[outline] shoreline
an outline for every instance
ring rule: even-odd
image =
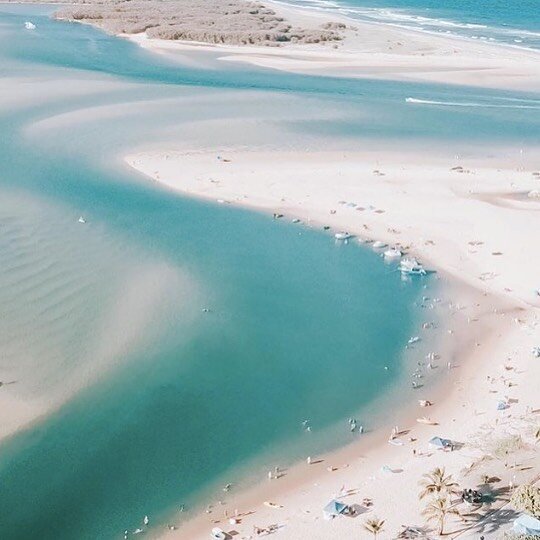
[[[417,152],[353,151],[252,151],[221,148],[217,150],[158,150],[126,155],[123,162],[170,191],[223,204],[231,204],[269,213],[281,213],[285,219],[299,219],[307,226],[330,227],[329,232],[346,231],[354,235],[350,242],[382,240],[390,246],[396,246],[441,270],[446,274],[484,292],[492,293],[524,307],[540,308],[540,299],[534,268],[521,265],[528,241],[529,217],[539,219],[535,214],[540,208],[540,199],[527,197],[527,193],[536,191],[540,183],[540,172],[532,166],[540,152],[532,148],[526,157],[522,154],[501,159],[451,156],[434,156],[428,164]],[[435,228],[437,216],[429,205],[436,202],[438,211],[449,218],[463,210],[479,231],[472,232],[462,223],[461,229],[472,237],[458,246],[446,229],[446,221]],[[489,215],[493,213],[519,216],[522,234],[510,239],[506,234],[497,239],[490,222],[480,220],[477,209]],[[510,274],[504,265],[511,263],[520,271],[502,278],[494,269]],[[327,185],[327,178],[339,178],[340,192],[336,193],[335,185]],[[474,234],[490,238],[492,242],[473,238]],[[438,185],[428,183],[431,176],[439,179]],[[425,238],[428,223],[433,231]],[[454,261],[448,257],[448,250],[453,250]],[[423,213],[420,217],[411,215],[414,211]],[[449,196],[452,200],[451,208],[447,208]],[[350,208],[347,203],[353,201],[356,207]]]
[[[216,525],[229,533],[238,532],[238,537],[244,540],[256,538],[252,533],[252,526],[279,525],[281,538],[292,540],[306,535],[319,539],[347,538],[361,530],[363,521],[376,516],[386,520],[388,534],[382,538],[394,538],[403,524],[420,527],[425,525],[420,516],[420,508],[414,508],[418,481],[423,474],[442,464],[454,477],[463,482],[460,472],[476,460],[469,455],[438,453],[430,450],[426,441],[436,435],[449,436],[454,440],[464,431],[453,426],[464,419],[456,412],[456,399],[463,401],[462,379],[479,379],[479,373],[474,373],[480,355],[475,351],[457,368],[452,380],[443,381],[429,389],[429,395],[437,396],[437,402],[430,410],[429,417],[437,420],[439,426],[425,426],[415,422],[414,418],[426,412],[410,403],[404,403],[404,409],[397,418],[404,435],[399,438],[407,440],[404,447],[398,448],[388,444],[386,425],[380,426],[360,440],[316,456],[313,466],[300,461],[285,469],[285,477],[277,481],[252,480],[251,484],[226,500],[222,506],[216,503],[217,497],[208,500],[213,503],[209,515],[200,506],[191,518],[178,524],[178,530],[156,533],[156,537],[183,540],[208,538],[209,531]],[[322,508],[333,498],[360,508],[360,515],[354,520],[341,519],[328,523],[322,519]],[[501,476],[501,482],[518,481],[513,471]],[[239,523],[232,525],[227,521],[238,511]],[[482,351],[482,356],[489,357],[495,343]],[[373,501],[373,507],[365,508],[362,502],[366,499]],[[268,508],[265,500],[277,504],[279,508]],[[526,481],[530,476],[520,473],[519,482]],[[401,494],[411,494],[410,500],[403,502]],[[485,412],[475,410],[473,421]],[[390,467],[391,473],[384,472],[384,467]],[[453,523],[450,528],[457,529],[457,523]],[[481,454],[476,452],[479,462]],[[391,495],[388,490],[396,490]]]
[[[119,35],[142,47],[182,63],[186,54],[192,57],[198,53],[215,56],[216,61],[248,64],[257,67],[307,75],[449,84],[488,88],[536,92],[540,91],[540,52],[533,49],[520,49],[504,44],[479,41],[459,36],[444,36],[418,30],[401,28],[381,22],[365,22],[344,16],[285,5],[270,1],[264,3],[292,23],[305,27],[315,26],[328,21],[347,26],[342,31],[342,41],[313,44],[285,44],[278,47],[251,45],[217,45],[200,42],[166,40],[147,37],[145,33]]]
[[[359,20],[340,14],[328,13],[268,0],[262,4],[293,29],[300,29],[307,37],[305,42],[298,43],[277,41],[266,44],[256,41],[252,44],[214,44],[208,41],[187,41],[179,39],[164,39],[154,36],[148,37],[142,21],[128,29],[114,23],[109,29],[101,19],[70,18],[69,11],[58,19],[93,26],[118,37],[123,37],[144,48],[166,56],[181,65],[189,54],[189,65],[196,65],[198,59],[205,65],[209,55],[213,62],[251,65],[256,67],[307,75],[431,83],[540,93],[540,50],[515,47],[510,44],[471,39],[465,36],[451,36],[410,28],[403,28],[384,22]],[[340,35],[340,39],[328,38],[316,44],[309,41],[310,32],[323,32],[326,24],[332,25],[329,31]],[[243,32],[248,35],[250,30],[261,30],[256,26],[252,28],[244,21]],[[43,3],[35,0],[24,2],[19,1],[6,3],[38,4]]]
[[[496,426],[503,415],[494,408],[497,396],[513,395],[507,388],[486,389],[486,378],[507,385],[499,364],[510,363],[513,379],[519,380],[519,405],[513,406],[504,421],[514,428],[524,422],[527,411],[540,405],[531,384],[524,384],[523,374],[538,369],[530,352],[535,339],[522,337],[523,330],[533,335],[539,323],[540,297],[533,294],[534,272],[515,271],[514,264],[523,265],[520,246],[513,245],[520,236],[527,240],[528,218],[537,219],[537,200],[512,200],[509,184],[532,189],[540,180],[508,161],[503,169],[501,163],[469,158],[460,160],[459,170],[450,157],[416,165],[419,156],[413,157],[327,152],[314,153],[219,151],[227,160],[216,160],[216,152],[186,151],[148,152],[126,157],[126,163],[167,189],[188,195],[269,212],[283,213],[286,219],[299,218],[310,226],[331,225],[331,232],[342,230],[393,245],[407,246],[407,251],[430,263],[462,293],[469,322],[456,339],[468,341],[467,350],[459,354],[456,381],[443,390],[430,410],[416,408],[416,416],[428,415],[439,423],[438,427],[415,424],[412,414],[405,428],[419,441],[396,448],[387,444],[382,433],[373,435],[373,440],[354,443],[324,456],[319,469],[298,462],[280,486],[260,482],[222,508],[230,513],[237,507],[243,516],[239,525],[231,526],[219,515],[219,524],[226,530],[238,530],[241,538],[251,538],[251,527],[281,523],[280,537],[293,539],[302,536],[324,539],[353,534],[362,520],[341,519],[323,526],[320,510],[342,486],[355,492],[345,499],[358,505],[367,495],[377,501],[366,517],[380,516],[394,532],[401,524],[419,525],[421,519],[415,498],[411,498],[396,516],[397,499],[387,493],[390,480],[380,471],[383,463],[405,469],[403,473],[392,475],[392,485],[399,483],[398,492],[415,489],[419,476],[442,463],[462,482],[461,470],[471,458],[459,452],[434,454],[424,458],[410,457],[412,447],[425,453],[428,433],[462,441],[475,436],[487,421]],[[214,523],[213,515],[200,513],[167,538],[206,538]],[[339,199],[371,202],[374,211],[355,211],[337,203]],[[501,215],[511,214],[513,229],[502,235],[496,225]],[[516,476],[491,463],[486,470],[508,482]],[[465,229],[448,229],[458,206]],[[503,276],[481,279],[487,269],[495,263]],[[467,235],[467,217],[486,226]],[[348,466],[331,473],[325,470],[329,462]],[[274,498],[282,508],[266,508],[261,502]],[[483,191],[468,193],[464,184],[483,185]],[[531,269],[540,264],[533,254],[527,263]],[[358,486],[358,477],[373,479]],[[427,206],[434,214],[421,215]],[[466,412],[473,402],[475,413]],[[294,186],[287,183],[286,178],[294,178]],[[456,245],[454,235],[465,245]],[[470,264],[476,255],[481,261]],[[438,178],[435,186],[429,179]],[[492,261],[506,260],[502,265]],[[432,229],[428,239],[424,233]]]

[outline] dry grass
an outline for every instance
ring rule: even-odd
[[[341,31],[344,25],[332,23],[323,24],[315,28],[295,28],[271,9],[256,1],[240,0],[74,0],[73,5],[61,7],[56,14],[58,18],[76,21],[84,21],[98,26],[108,32],[116,34],[124,33],[131,34],[146,32],[149,37],[171,40],[193,41],[217,44],[241,44],[278,45],[282,43],[316,43],[337,41],[341,39]]]

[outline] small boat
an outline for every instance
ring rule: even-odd
[[[29,21],[26,21],[24,24],[25,28],[28,30],[34,30],[36,29],[36,25],[33,23]]]
[[[426,270],[423,267],[415,258],[408,258],[402,260],[400,264],[400,270],[402,274],[407,275],[421,275],[423,276],[427,274]]]
[[[78,220],[79,223],[84,224],[86,223],[86,221],[83,216],[80,216]]]
[[[387,245],[385,242],[377,240],[373,242],[372,247],[375,249],[382,249],[387,247]]]
[[[383,255],[385,259],[392,260],[400,259],[403,255],[401,251],[397,249],[393,248],[389,248],[391,249],[386,250]]]
[[[346,232],[336,232],[334,236],[336,240],[347,240],[351,238],[352,236],[350,233]]]
[[[264,505],[268,507],[277,509],[282,508],[283,508],[283,506],[273,502],[267,501],[266,502],[265,500]]]
[[[390,438],[388,441],[388,443],[394,446],[403,446],[404,444],[404,443],[401,439],[393,438],[395,439]]]
[[[410,345],[416,343],[420,341],[420,337],[418,336],[413,336],[408,340],[408,344]]]
[[[421,423],[427,425],[431,425],[436,426],[434,425],[439,425],[438,422],[434,421],[427,417],[420,417],[422,418],[417,418],[416,422]]]
[[[149,519],[147,515],[145,515],[143,519],[143,523],[146,527],[149,523]]]
[[[532,353],[535,358],[540,358],[540,347],[538,346],[532,348]]]

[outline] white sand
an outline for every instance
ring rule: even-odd
[[[414,157],[361,154],[214,151],[210,152],[150,152],[127,157],[128,164],[174,189],[215,200],[220,199],[251,206],[329,225],[336,230],[346,230],[364,237],[409,247],[426,259],[436,261],[438,267],[475,287],[520,301],[522,305],[540,306],[540,298],[535,292],[540,286],[536,262],[540,264],[539,254],[534,251],[531,235],[533,224],[540,226],[540,201],[528,198],[525,193],[540,187],[540,181],[528,170],[518,171],[522,161],[534,158],[517,154],[509,168],[503,164],[444,158],[426,160]],[[365,210],[340,205],[339,201],[353,202]],[[452,171],[452,167],[463,167],[466,172]],[[216,158],[220,154],[231,162],[223,162]]]
[[[233,150],[200,152],[167,151],[143,153],[127,157],[127,163],[168,187],[191,195],[284,214],[286,219],[299,218],[317,228],[327,223],[333,230],[345,230],[364,238],[383,240],[420,256],[427,265],[474,288],[475,293],[461,292],[453,299],[467,306],[463,313],[470,318],[469,330],[455,333],[456,340],[472,340],[462,357],[450,392],[422,397],[437,401],[431,409],[418,408],[415,416],[428,416],[441,423],[438,427],[409,423],[404,447],[394,447],[382,442],[359,443],[325,458],[319,465],[298,464],[282,480],[264,482],[250,493],[219,495],[227,504],[197,518],[170,536],[181,538],[207,538],[214,520],[220,520],[224,530],[238,530],[238,539],[253,537],[252,526],[282,525],[275,538],[298,539],[368,538],[362,526],[363,516],[325,522],[320,509],[343,487],[354,491],[342,500],[359,505],[366,496],[374,499],[374,505],[367,516],[376,515],[387,520],[382,539],[392,538],[402,524],[422,525],[417,483],[422,474],[436,466],[446,466],[465,487],[477,487],[482,472],[501,477],[495,488],[504,487],[514,477],[515,484],[534,476],[538,470],[533,452],[523,453],[531,470],[506,469],[501,461],[492,460],[465,478],[461,469],[483,454],[469,446],[453,453],[431,452],[425,457],[413,457],[412,448],[428,453],[426,441],[435,434],[464,442],[476,438],[486,424],[498,435],[520,431],[526,439],[531,437],[531,427],[523,418],[527,410],[540,407],[536,382],[540,373],[540,362],[532,357],[531,347],[540,342],[540,296],[534,291],[540,287],[540,254],[535,237],[540,229],[540,202],[522,195],[540,184],[530,167],[539,155],[530,151],[499,161],[483,159],[458,160],[442,156],[422,156],[370,152],[341,154],[337,153],[250,152]],[[222,517],[225,509],[231,515],[236,507],[241,512],[255,512],[233,527]],[[519,399],[504,412],[494,410],[497,400],[506,397]],[[383,464],[404,471],[392,474],[380,472]],[[284,508],[269,508],[261,502],[272,499]],[[363,211],[343,205],[339,201],[356,202]],[[329,473],[325,467],[346,465],[343,469]],[[460,528],[459,523],[451,522],[450,531]],[[505,306],[499,313],[493,313],[494,307]],[[407,442],[410,436],[419,439],[416,443]],[[450,169],[460,165],[464,172]],[[217,154],[230,161],[218,160]]]
[[[220,60],[247,63],[263,67],[306,74],[422,81],[498,88],[540,90],[540,53],[464,38],[442,36],[393,27],[389,25],[364,23],[333,14],[305,10],[270,2],[264,2],[294,25],[309,28],[330,21],[345,23],[349,28],[343,32],[345,39],[339,43],[309,44],[287,44],[280,47],[215,45],[154,39],[148,39],[145,34],[128,35],[130,39],[142,46],[176,58],[180,61],[184,60],[186,53],[197,51],[215,53]]]
[[[222,61],[241,62],[268,68],[306,74],[432,82],[535,91],[540,89],[540,51],[466,38],[417,31],[379,23],[362,22],[338,14],[289,6],[270,0],[262,2],[274,15],[269,16],[274,22],[264,22],[268,16],[261,13],[251,16],[252,7],[239,0],[226,4],[215,2],[154,2],[150,1],[120,2],[113,11],[104,0],[81,0],[59,12],[59,16],[93,25],[132,40],[142,46],[175,58],[180,62],[193,61],[193,52],[210,53]],[[329,33],[339,35],[340,39],[311,43],[311,38],[325,32],[321,26],[330,23],[344,24],[346,28],[331,29]],[[292,28],[300,37],[300,43],[282,42],[275,36],[287,37],[290,31],[282,32],[282,27]],[[174,36],[187,36],[202,42],[174,40]],[[7,0],[11,2],[48,3],[37,0]],[[251,34],[255,45],[242,45]],[[226,44],[213,45],[221,40]]]

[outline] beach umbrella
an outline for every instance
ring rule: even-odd
[[[501,400],[497,402],[497,410],[505,410],[509,408],[509,405],[504,401]]]
[[[526,514],[521,514],[518,518],[514,520],[513,527],[514,532],[520,535],[530,535],[534,537],[540,536],[540,520]]]
[[[435,447],[444,449],[452,446],[452,442],[450,440],[446,439],[437,436],[430,439],[429,444]]]
[[[338,501],[334,499],[324,507],[323,511],[325,519],[331,519],[344,513],[347,511],[348,507],[347,505]]]

